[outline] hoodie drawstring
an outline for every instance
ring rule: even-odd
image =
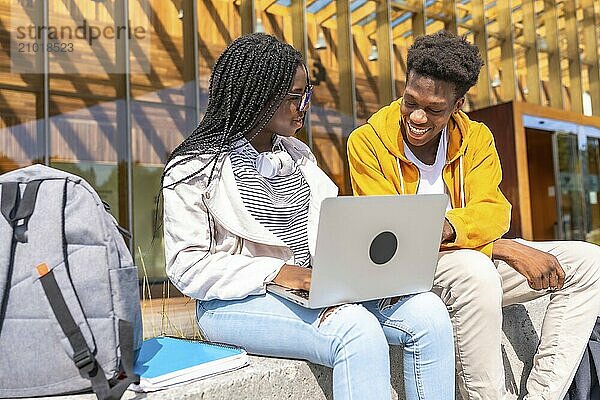
[[[459,158],[459,164],[460,184],[460,191],[461,203],[461,207],[464,208],[466,207],[465,194],[464,187],[464,183],[463,162],[463,158],[462,154]]]
[[[398,158],[396,158],[399,175],[400,182],[401,188],[402,193],[400,194],[404,195],[405,193],[404,183],[403,178],[400,161]]]

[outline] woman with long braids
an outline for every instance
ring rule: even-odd
[[[308,147],[293,136],[303,125],[312,90],[306,68],[299,52],[268,34],[251,34],[235,39],[217,60],[211,76],[208,107],[201,123],[171,154],[163,175],[165,246],[168,276],[175,286],[185,294],[197,300],[197,320],[202,333],[207,339],[241,345],[253,354],[302,359],[333,368],[333,391],[335,399],[390,399],[390,379],[389,344],[404,346],[404,380],[407,399],[454,399],[454,354],[451,325],[446,309],[438,297],[431,293],[340,306],[321,310],[304,308],[265,291],[265,285],[271,281],[290,288],[309,289],[311,276],[309,242],[313,239],[321,201],[337,194],[337,186],[318,168]]]

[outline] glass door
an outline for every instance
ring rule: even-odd
[[[600,244],[600,126],[583,125],[577,123],[528,115],[523,115],[523,123],[526,132],[527,152],[533,236],[534,240],[580,240]]]
[[[599,186],[600,170],[600,138],[591,137],[587,137],[587,173],[585,177],[586,205],[587,214],[586,219],[586,236],[585,240],[593,243],[600,244],[600,204],[598,199],[598,195],[600,190]]]
[[[577,134],[557,131],[553,136],[553,147],[557,193],[558,234],[559,239],[570,240],[586,240],[585,195],[583,181],[583,172],[581,167],[580,156],[578,149],[578,139]]]

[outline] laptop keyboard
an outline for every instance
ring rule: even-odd
[[[308,300],[309,296],[309,292],[305,290],[299,289],[290,289],[289,292],[294,294],[307,300]]]

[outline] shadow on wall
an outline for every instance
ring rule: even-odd
[[[125,104],[123,99],[101,103],[87,108],[83,101],[70,104],[69,107],[82,106],[70,111],[50,116],[49,120],[50,132],[50,158],[68,162],[89,162],[116,163],[122,150],[117,148],[123,133],[124,121],[120,121]],[[191,100],[182,100],[190,97],[194,83],[189,82],[181,86],[169,88],[132,98],[131,124],[132,128],[132,151],[134,159],[139,162],[159,165],[163,163],[167,154],[193,130],[196,124],[193,107],[185,104],[191,104]],[[1,116],[4,127],[0,129],[0,147],[3,157],[13,162],[6,164],[0,158],[0,167],[4,172],[15,165],[19,167],[33,164],[35,160],[43,160],[44,139],[42,119],[23,122],[7,116]],[[200,81],[200,105],[207,104],[207,82]]]

